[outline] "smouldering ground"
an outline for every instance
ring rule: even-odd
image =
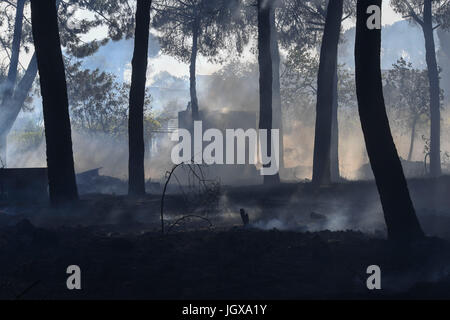
[[[2,204],[0,211],[0,299],[144,298],[153,299],[265,299],[340,298],[450,298],[450,243],[433,237],[407,246],[390,243],[384,239],[383,222],[374,184],[369,182],[338,184],[319,191],[312,190],[308,184],[284,184],[274,189],[257,186],[251,187],[223,188],[219,208],[208,216],[215,228],[209,228],[205,221],[192,220],[163,236],[159,230],[160,195],[151,195],[141,198],[107,195],[86,195],[78,205],[54,210],[43,204]],[[448,176],[437,180],[411,180],[409,184],[420,219],[427,234],[440,236],[448,239],[450,198],[444,196],[450,185]],[[366,287],[366,268],[374,263],[382,269],[382,291],[369,292]],[[82,291],[70,291],[66,289],[66,267],[73,264],[80,265],[82,272]],[[172,194],[167,197],[165,214],[169,225],[177,215],[185,213],[179,195]],[[243,228],[236,212],[243,207],[249,214],[253,227]],[[327,231],[340,229],[369,229],[366,233],[355,231]]]
[[[450,297],[450,282],[447,273],[450,257],[449,244],[438,240],[428,240],[409,247],[396,247],[383,240],[369,238],[361,233],[349,232],[328,232],[306,233],[234,229],[215,231],[196,231],[177,233],[165,236],[154,233],[146,233],[139,235],[123,235],[107,233],[91,228],[60,228],[53,230],[35,228],[25,220],[17,225],[0,229],[0,263],[2,270],[0,277],[0,299],[13,299],[18,296],[23,299],[102,299],[106,298],[121,299],[287,299],[312,298],[387,298]],[[373,264],[380,265],[382,272],[382,291],[369,292],[366,287],[366,267]],[[73,264],[80,265],[82,272],[82,291],[70,291],[66,289],[66,267]]]

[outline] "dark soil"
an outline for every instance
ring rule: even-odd
[[[0,214],[0,299],[7,299],[239,299],[255,299],[368,298],[372,299],[425,298],[450,298],[450,245],[447,241],[449,226],[448,198],[439,193],[449,190],[449,177],[438,180],[410,180],[410,187],[423,227],[428,234],[441,236],[407,244],[395,244],[384,239],[383,221],[373,183],[344,183],[318,191],[312,190],[308,184],[285,184],[273,190],[262,187],[223,188],[222,198],[216,213],[207,215],[213,226],[203,220],[193,218],[176,226],[163,236],[160,231],[159,210],[160,195],[155,194],[142,198],[107,195],[86,195],[78,204],[65,208],[53,209],[41,204],[3,204]],[[184,213],[180,195],[170,194],[166,201],[166,228]],[[82,273],[82,290],[67,290],[66,285],[66,268],[70,265],[79,265]],[[366,268],[371,265],[378,265],[381,269],[381,290],[368,291]],[[240,206],[250,215],[251,227],[242,228],[238,212]],[[335,223],[338,211],[346,219],[344,224]],[[339,227],[357,229],[358,224],[364,231],[338,231]],[[361,223],[376,215],[372,224]],[[274,219],[279,222],[279,227],[272,228]],[[334,231],[322,230],[334,227]]]

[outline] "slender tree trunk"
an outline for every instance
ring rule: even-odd
[[[268,133],[267,153],[270,158],[272,150],[271,138],[272,120],[272,109],[273,97],[272,93],[273,85],[273,79],[271,49],[271,9],[272,5],[271,1],[258,0],[258,49],[259,73],[260,71],[259,80],[260,112],[259,127],[261,129],[266,129]],[[264,184],[275,184],[280,182],[279,175],[278,173],[274,175],[264,175]],[[269,167],[270,163],[264,166]]]
[[[17,2],[15,19],[14,28],[13,39],[11,51],[10,63],[8,73],[3,89],[3,94],[1,98],[1,105],[0,107],[2,111],[9,108],[8,101],[9,103],[14,92],[14,87],[17,79],[18,67],[20,51],[20,45],[22,37],[23,16],[25,3],[25,0],[18,0]],[[7,162],[7,133],[1,132],[0,135],[0,157],[2,166],[6,166]]]
[[[424,4],[423,23],[422,27],[425,39],[426,59],[429,80],[430,96],[430,116],[431,120],[430,137],[430,176],[435,177],[441,175],[440,144],[440,122],[441,118],[440,113],[440,95],[439,74],[436,56],[434,39],[433,35],[432,14],[432,0],[425,0]]]
[[[415,134],[417,122],[418,121],[417,116],[414,116],[413,123],[412,123],[410,141],[410,146],[407,159],[409,161],[411,161],[414,148],[415,140]]]
[[[191,100],[192,120],[199,120],[199,111],[197,95],[196,84],[196,64],[198,49],[198,40],[199,26],[197,22],[193,24],[193,29],[191,58],[190,61],[190,96]]]
[[[78,195],[75,175],[69,114],[66,82],[64,64],[62,57],[58,26],[56,5],[54,0],[31,0],[32,30],[40,78],[41,93],[43,102],[43,109],[45,130],[50,200],[52,204],[58,204],[79,199]]]
[[[280,71],[280,62],[281,64],[278,42],[278,35],[276,26],[275,21],[275,8],[273,7],[271,11],[271,53],[272,57],[273,79],[273,125],[273,129],[279,129],[279,167],[280,169],[284,168],[284,149],[283,132],[284,134],[283,125],[283,118],[281,96]]]
[[[134,52],[132,62],[132,76],[129,103],[129,182],[128,193],[131,195],[145,195],[145,171],[144,167],[145,155],[144,128],[144,111],[145,91],[148,55],[151,0],[137,0],[136,18]]]
[[[374,175],[384,213],[389,240],[410,240],[424,236],[413,206],[401,164],[392,136],[386,111],[383,93],[380,63],[381,43],[381,29],[369,30],[365,24],[370,15],[366,13],[369,6],[375,5],[382,9],[382,0],[357,0],[357,17],[355,49],[356,84],[359,113],[368,155]]]
[[[36,54],[34,53],[30,61],[26,71],[24,75],[16,87],[13,94],[5,103],[6,107],[0,110],[0,137],[8,135],[17,117],[20,112],[31,89],[34,81],[36,77],[38,69],[36,59]]]
[[[335,182],[339,181],[340,177],[339,160],[339,136],[338,113],[338,79],[337,68],[336,68],[334,81],[333,96],[332,122],[331,147],[331,153],[330,158],[331,164],[331,181]]]
[[[337,54],[340,32],[343,9],[343,0],[329,1],[327,12],[324,32],[322,42],[318,78],[317,100],[316,113],[315,135],[313,169],[313,175],[312,180],[313,184],[317,186],[330,184],[331,180],[331,158],[330,153],[332,129],[333,97],[335,73],[337,66]]]
[[[23,15],[25,0],[18,0],[17,3],[15,19],[13,39],[11,51],[10,63],[7,76],[3,90],[2,103],[1,107],[5,109],[5,102],[13,95],[14,87],[17,79],[18,67],[20,51],[20,44],[22,36]]]

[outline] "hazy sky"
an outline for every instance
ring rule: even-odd
[[[153,67],[159,71],[166,70],[174,75],[180,76],[184,76],[188,75],[188,69],[184,65],[179,63],[171,57],[161,56],[160,57],[152,61]],[[402,20],[402,16],[394,12],[392,8],[388,5],[390,1],[383,1],[382,16],[382,25],[390,25],[400,20]],[[218,70],[220,66],[213,64],[209,63],[206,59],[200,57],[199,61],[197,66],[199,74],[210,74]],[[355,19],[344,22],[344,29],[352,28],[355,24]],[[256,58],[252,55],[247,58],[252,59]]]
[[[188,75],[188,68],[186,64],[180,62],[169,56],[163,55],[159,55],[149,60],[149,77],[162,71],[167,71],[173,75],[179,77]],[[400,15],[396,14],[389,6],[389,1],[384,0],[383,3],[383,25],[388,25],[393,23],[402,19]],[[220,68],[220,65],[210,63],[203,57],[199,56],[197,66],[197,74],[210,74],[216,71]],[[98,29],[87,36],[86,41],[95,38],[102,38],[105,33],[105,29]],[[21,53],[21,64],[26,65],[32,53],[27,54]],[[351,28],[354,25],[355,21],[347,20],[344,24],[345,29]],[[247,60],[255,59],[254,54],[247,53],[243,58]],[[5,55],[4,51],[0,51],[0,59]],[[80,16],[86,15],[86,13],[81,13]],[[130,52],[130,59],[131,61],[132,52]],[[125,77],[129,76],[126,72]]]
[[[151,60],[151,73],[155,72],[156,73],[160,71],[167,71],[172,74],[178,76],[188,76],[188,69],[185,64],[180,63],[171,57],[165,56],[160,56],[157,58]],[[394,23],[402,19],[401,15],[397,14],[393,10],[389,5],[389,1],[383,1],[382,17],[382,21],[383,25],[389,25]],[[216,71],[220,68],[220,65],[212,64],[205,59],[199,56],[199,60],[197,66],[197,70],[198,74],[210,74]],[[344,29],[347,29],[353,27],[355,23],[355,19],[354,21],[349,20],[344,22]],[[248,59],[254,59],[255,57],[249,54]]]
[[[382,8],[383,16],[382,18],[384,26],[386,24],[391,24],[402,19],[401,15],[398,14],[394,12],[392,8],[389,5],[389,1],[385,1],[387,0],[383,1],[383,10]]]

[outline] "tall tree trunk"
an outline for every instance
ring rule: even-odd
[[[268,140],[267,147],[267,154],[270,158],[272,150],[271,138],[272,120],[272,99],[273,79],[271,49],[271,13],[272,1],[258,0],[258,46],[259,78],[259,92],[260,102],[259,129],[267,129],[267,136]],[[274,175],[264,175],[264,184],[275,184],[280,182],[279,175],[278,173]],[[264,166],[266,167],[270,167],[270,163]]]
[[[328,5],[324,32],[322,41],[318,77],[315,135],[312,183],[317,186],[330,184],[331,180],[331,162],[330,152],[332,129],[333,96],[335,77],[335,73],[337,66],[337,55],[343,9],[343,0],[329,1]]]
[[[22,37],[23,15],[24,12],[25,0],[18,0],[17,2],[15,19],[14,28],[13,39],[11,51],[10,62],[8,73],[6,80],[4,84],[2,98],[0,107],[2,111],[10,107],[6,104],[11,101],[14,91],[14,87],[17,79],[18,67],[20,51],[20,45]],[[7,160],[7,134],[1,131],[0,136],[0,157],[2,164],[2,166],[6,166]]]
[[[280,71],[280,62],[281,64],[278,42],[278,34],[275,22],[275,7],[273,7],[271,11],[271,48],[273,79],[273,125],[273,129],[279,129],[279,167],[280,169],[284,168],[284,159],[283,122],[283,118],[281,96]]]
[[[151,0],[137,0],[134,50],[132,62],[132,76],[129,103],[129,180],[128,193],[131,195],[145,195],[145,171],[144,167],[145,155],[144,128],[144,111],[145,91],[148,55]]]
[[[193,24],[192,47],[190,63],[190,94],[191,102],[192,120],[199,120],[199,111],[197,95],[196,84],[196,64],[198,49],[199,24],[196,22]]]
[[[413,123],[412,123],[410,139],[410,145],[407,160],[410,161],[412,160],[412,156],[414,148],[415,140],[415,134],[418,117],[416,116],[414,116]]]
[[[438,177],[441,173],[440,146],[440,95],[439,74],[436,56],[434,39],[433,35],[432,14],[432,0],[424,0],[424,4],[423,23],[422,27],[425,39],[426,59],[429,80],[430,98],[430,116],[431,120],[430,137],[430,175],[433,177]]]
[[[56,5],[54,0],[31,0],[32,30],[40,78],[41,96],[42,94],[45,130],[50,200],[52,204],[58,204],[79,199],[78,195],[75,175],[69,114],[66,82],[64,64],[62,57],[58,26]]]
[[[401,164],[392,136],[386,111],[383,93],[380,63],[381,43],[381,29],[369,30],[365,24],[370,15],[366,13],[369,6],[376,5],[381,9],[382,0],[357,0],[357,18],[355,48],[356,87],[359,113],[368,155],[374,175],[384,213],[389,239],[396,240],[410,240],[424,236],[413,206]]]
[[[331,170],[331,181],[335,182],[339,181],[340,177],[339,160],[339,136],[338,113],[338,84],[337,63],[336,68],[334,81],[333,96],[332,123],[331,146],[330,154],[331,160],[330,158],[331,164],[330,162]]]

